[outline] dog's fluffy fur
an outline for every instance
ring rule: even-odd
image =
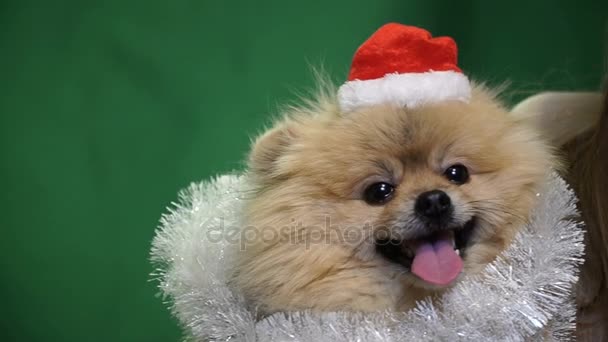
[[[454,203],[454,224],[461,225],[474,219],[473,233],[463,257],[464,269],[462,277],[479,271],[506,247],[527,218],[536,198],[538,187],[555,162],[551,150],[536,133],[519,120],[514,119],[495,99],[495,94],[481,86],[474,86],[471,103],[447,102],[410,109],[382,106],[370,107],[346,114],[339,112],[332,88],[304,107],[290,109],[275,126],[255,141],[249,159],[249,177],[256,190],[247,202],[245,220],[249,229],[234,272],[233,284],[243,291],[248,301],[263,314],[279,311],[308,309],[369,311],[385,309],[404,310],[412,307],[416,300],[439,293],[444,287],[431,286],[411,274],[408,268],[390,261],[377,251],[375,240],[379,232],[398,235],[405,239],[424,233],[426,227],[416,220],[413,212],[414,200],[422,192],[437,189],[445,191]],[[369,205],[362,198],[366,186],[379,180],[397,185],[392,200],[383,205]],[[470,181],[461,185],[452,184],[443,176],[444,170],[454,164],[463,164],[470,170]]]
[[[531,97],[514,108],[515,115],[537,126],[545,137],[561,148],[568,165],[565,176],[576,192],[579,198],[579,207],[586,225],[586,255],[577,292],[578,315],[577,320],[577,341],[608,341],[608,119],[608,93],[603,96],[598,93],[556,93],[544,93]]]

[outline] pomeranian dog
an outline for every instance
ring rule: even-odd
[[[513,115],[537,127],[539,132],[555,146],[561,148],[561,152],[568,165],[564,175],[579,197],[579,206],[586,229],[585,241],[586,245],[585,262],[582,268],[576,296],[578,309],[577,320],[577,341],[608,341],[608,158],[608,92],[603,96],[598,93],[566,92],[552,92],[539,94],[522,102],[513,109]]]
[[[449,99],[405,105],[365,101],[364,105],[346,110],[339,100],[338,91],[330,86],[304,106],[289,109],[275,125],[254,142],[249,158],[248,177],[255,191],[246,202],[244,219],[247,226],[255,228],[240,252],[232,283],[241,290],[251,305],[261,313],[309,309],[319,311],[352,310],[356,311],[407,310],[422,298],[435,296],[469,275],[479,272],[509,245],[519,228],[525,224],[537,198],[537,191],[556,162],[553,151],[526,121],[515,118],[496,98],[495,93],[480,85],[472,85],[468,99]]]

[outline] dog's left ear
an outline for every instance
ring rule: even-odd
[[[578,136],[593,129],[597,124],[599,120],[602,107],[602,96],[600,93],[588,92],[545,92],[530,97],[521,102],[514,107],[511,112],[513,116],[533,126],[547,139],[556,147],[560,147],[569,141]]]

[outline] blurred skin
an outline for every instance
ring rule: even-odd
[[[606,177],[608,171],[608,94],[576,92],[549,92],[539,94],[525,100],[514,108],[514,114],[519,119],[537,127],[544,137],[555,146],[560,148],[567,165],[564,175],[577,194],[579,201],[578,205],[585,223],[586,234],[585,262],[582,267],[576,295],[578,309],[577,322],[577,341],[608,341],[608,181]]]
[[[570,163],[567,178],[574,188],[579,198],[579,205],[587,228],[586,243],[586,259],[581,271],[581,278],[577,294],[577,300],[579,308],[577,324],[578,341],[608,341],[608,197],[608,183],[607,179],[608,165],[608,94],[604,99],[603,110],[595,127],[589,131],[571,140],[563,147]]]

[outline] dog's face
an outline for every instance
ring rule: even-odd
[[[276,234],[290,239],[257,240],[250,246],[246,268],[255,273],[264,269],[250,258],[272,258],[273,250],[286,268],[291,261],[299,268],[315,269],[326,265],[333,270],[356,259],[366,267],[376,267],[394,271],[396,281],[424,288],[441,288],[452,284],[462,273],[478,271],[504,249],[527,219],[536,197],[538,187],[553,162],[549,150],[534,134],[510,118],[507,112],[482,90],[476,89],[471,103],[450,102],[414,109],[398,109],[390,107],[371,107],[343,115],[330,105],[324,112],[304,114],[281,124],[257,141],[251,156],[250,170],[259,190],[248,206],[248,222],[259,227],[296,227]],[[305,242],[308,249],[295,248],[292,244]],[[307,264],[306,253],[316,258]]]

